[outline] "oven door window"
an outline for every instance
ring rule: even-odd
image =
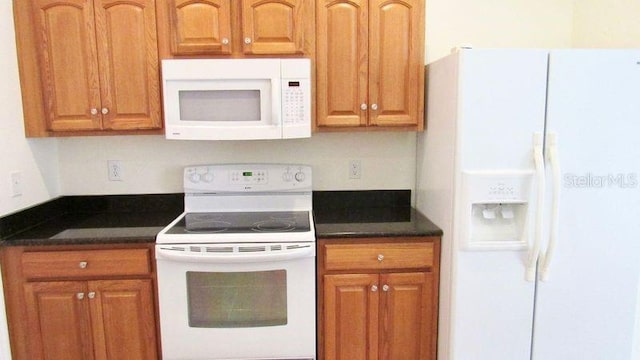
[[[287,287],[285,270],[276,270],[272,271],[242,272],[186,272],[187,285],[189,326],[199,328],[236,328],[278,326],[287,324]]]

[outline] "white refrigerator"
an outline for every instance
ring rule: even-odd
[[[594,50],[460,49],[428,66],[427,131],[418,135],[416,207],[443,228],[438,349],[438,360],[640,360],[640,50]]]

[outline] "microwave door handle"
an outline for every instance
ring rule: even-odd
[[[252,263],[265,262],[286,261],[315,256],[314,244],[308,246],[292,249],[273,251],[248,252],[244,253],[235,252],[229,253],[193,252],[188,250],[189,246],[182,247],[174,247],[170,245],[166,247],[160,245],[156,249],[156,258],[160,260],[167,260],[179,262],[214,263]]]

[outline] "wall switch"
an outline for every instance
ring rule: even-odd
[[[22,172],[20,171],[15,171],[10,173],[11,191],[11,196],[13,197],[17,197],[22,195],[23,194],[22,187]]]
[[[107,161],[108,167],[108,177],[109,181],[123,181],[123,168],[120,160],[109,160]]]
[[[349,178],[352,179],[360,179],[361,177],[361,161],[359,160],[351,160],[349,163]]]

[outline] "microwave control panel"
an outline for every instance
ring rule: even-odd
[[[309,103],[306,98],[311,95],[304,89],[308,89],[307,83],[309,79],[283,79],[282,87],[282,97],[283,123],[290,125],[302,124],[306,122],[305,114],[307,113],[306,108]]]

